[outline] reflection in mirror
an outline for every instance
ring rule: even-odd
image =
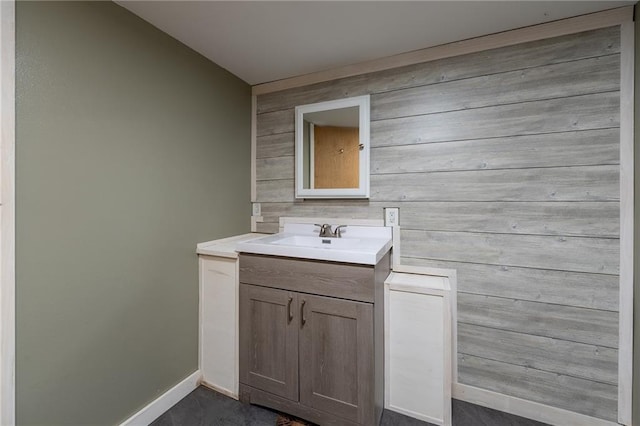
[[[345,108],[307,113],[303,115],[304,137],[303,153],[305,158],[304,167],[304,189],[346,188],[359,188],[359,106]]]
[[[369,189],[368,174],[369,166],[368,162],[369,108],[369,96],[365,96],[296,107],[296,198],[367,198]]]

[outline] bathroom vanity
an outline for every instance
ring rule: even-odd
[[[377,243],[360,237],[355,227],[350,229],[352,242],[339,243],[335,240],[325,243],[317,236],[292,240],[276,249],[280,254],[287,254],[287,247],[297,243],[293,256],[259,253],[271,250],[275,242],[290,238],[291,233],[264,238],[268,247],[263,250],[251,242],[239,244],[240,316],[240,397],[242,401],[270,407],[322,425],[373,425],[379,423],[384,403],[384,281],[390,273],[390,230],[382,228],[389,238],[379,238]],[[360,258],[361,263],[334,260],[348,258],[363,247],[370,247],[368,258]],[[321,244],[340,246],[336,249],[326,248]]]

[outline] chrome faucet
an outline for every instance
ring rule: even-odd
[[[324,238],[341,238],[342,234],[341,228],[346,228],[346,225],[339,225],[333,231],[330,224],[316,224],[314,225],[320,227],[319,237]]]

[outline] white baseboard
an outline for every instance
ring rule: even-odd
[[[556,426],[619,426],[616,422],[600,419],[558,408],[490,391],[458,383],[453,384],[453,398],[486,407]]]
[[[201,379],[201,372],[197,370],[174,386],[163,394],[119,425],[122,426],[146,426],[155,420],[174,405],[198,387]]]

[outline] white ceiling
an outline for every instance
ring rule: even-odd
[[[140,1],[118,0],[116,2],[252,85],[338,67],[483,35],[632,4],[634,1],[239,1]]]

